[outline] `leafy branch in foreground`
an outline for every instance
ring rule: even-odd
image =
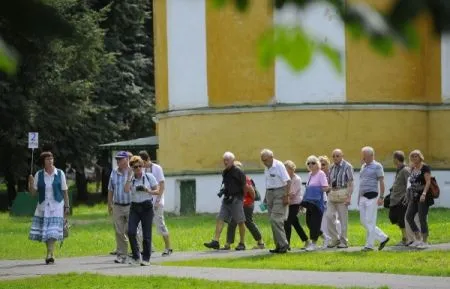
[[[419,48],[419,36],[413,24],[414,20],[423,13],[430,13],[433,22],[434,32],[438,35],[450,32],[450,0],[396,0],[387,12],[382,12],[364,3],[351,3],[341,0],[268,0],[268,4],[280,10],[289,5],[289,9],[306,10],[310,5],[319,4],[327,5],[336,12],[336,16],[345,24],[351,35],[357,39],[364,37],[368,38],[370,45],[379,53],[383,55],[393,55],[395,44],[399,44],[408,49],[413,50]],[[295,71],[301,71],[308,67],[314,53],[320,53],[326,57],[338,72],[342,72],[341,51],[337,48],[316,40],[313,35],[307,34],[302,24],[294,23],[294,25],[276,25],[262,35],[258,45],[258,52],[261,64],[266,67],[273,63],[276,57],[283,58]],[[237,10],[243,13],[248,10],[252,0],[211,0],[216,8],[221,8],[231,3],[235,6]]]

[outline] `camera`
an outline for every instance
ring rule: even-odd
[[[222,187],[217,195],[219,198],[220,198],[225,195],[226,190],[223,186],[223,189]]]
[[[337,181],[336,180],[332,182],[332,188],[336,188],[337,186]]]
[[[141,185],[137,186],[136,187],[136,191],[145,191],[146,190],[145,186]]]

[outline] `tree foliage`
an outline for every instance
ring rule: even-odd
[[[154,97],[153,90],[151,29],[147,26],[151,19],[149,1],[138,0],[114,1],[105,1],[47,0],[46,4],[73,32],[71,38],[57,37],[44,37],[40,34],[27,31],[9,21],[0,21],[0,33],[5,41],[21,55],[16,75],[0,74],[0,167],[0,175],[6,175],[8,183],[14,183],[29,173],[30,153],[27,147],[27,131],[38,131],[40,135],[40,144],[50,144],[59,167],[64,167],[66,161],[71,162],[80,173],[77,180],[80,198],[85,198],[84,165],[90,162],[99,144],[131,137],[144,137],[152,134],[154,129],[152,119]]]

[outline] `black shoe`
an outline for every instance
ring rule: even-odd
[[[173,250],[171,249],[165,249],[163,253],[162,252],[162,257],[166,257],[171,255],[173,252]]]
[[[388,242],[389,242],[390,238],[388,236],[385,241],[381,242],[378,249],[379,251],[383,250],[383,249]]]
[[[54,264],[55,261],[53,257],[49,257],[51,258],[46,258],[45,261],[47,265],[52,264]]]
[[[279,253],[279,248],[277,248],[269,250],[269,252],[274,254]]]
[[[289,246],[286,246],[282,248],[279,248],[277,253],[282,254],[288,253],[286,252],[289,250]]]
[[[212,241],[208,243],[204,243],[204,246],[208,248],[218,250],[220,249],[220,245],[218,241],[212,240]]]
[[[239,243],[237,247],[234,249],[237,251],[242,251],[246,250],[245,244],[241,243]]]

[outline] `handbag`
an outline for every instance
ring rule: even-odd
[[[337,189],[339,190],[330,191],[330,192],[328,195],[328,201],[335,203],[343,203],[347,201],[348,197],[348,193],[346,189]]]
[[[255,196],[254,201],[261,201],[261,196],[259,192],[256,187],[255,183],[254,183],[253,179],[250,179],[250,180],[252,184],[252,186],[255,192]]]
[[[436,177],[431,177],[431,181],[429,189],[429,191],[434,199],[439,198],[440,194],[440,189],[438,184],[435,178]]]

